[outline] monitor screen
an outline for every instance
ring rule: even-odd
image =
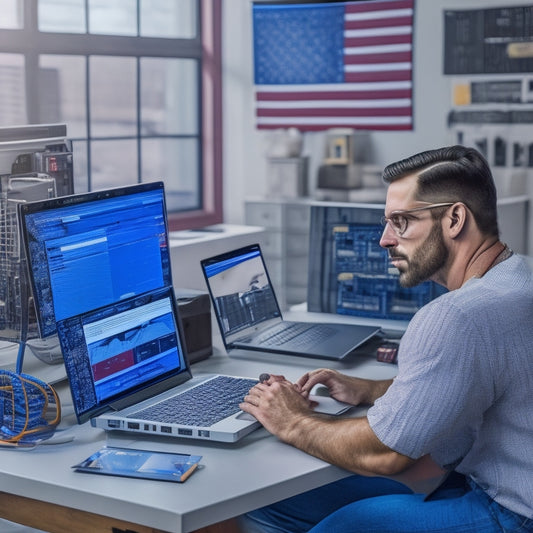
[[[444,292],[444,288],[432,282],[425,282],[413,288],[403,288],[399,283],[399,272],[390,264],[387,250],[381,247],[379,243],[383,230],[380,220],[383,215],[385,206],[380,204],[351,204],[318,202],[311,206],[311,213],[308,296],[308,310],[388,319],[408,320],[425,304]]]
[[[167,238],[167,225],[163,182],[154,182],[20,204],[18,214],[23,237],[38,327],[42,338],[56,333],[56,320],[63,319],[158,288],[171,285],[171,271]]]
[[[235,250],[201,261],[209,290],[212,296],[218,319],[224,333],[231,343],[231,336],[240,337],[240,332],[272,319],[281,317],[281,313],[266,268],[259,245],[254,244]]]
[[[58,331],[77,415],[81,423],[107,409],[108,405],[144,387],[158,383],[187,369],[176,319],[176,305],[172,289],[167,287],[80,315],[74,316],[58,322]]]

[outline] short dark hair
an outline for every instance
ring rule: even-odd
[[[498,236],[499,232],[497,216],[497,193],[493,177],[487,161],[476,149],[456,145],[422,152],[389,165],[383,170],[383,181],[388,184],[411,174],[418,174],[416,199],[434,203],[443,202],[462,202],[470,209],[479,228],[484,234]]]

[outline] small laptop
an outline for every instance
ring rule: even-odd
[[[258,421],[241,411],[238,406],[251,387],[257,383],[256,379],[207,374],[193,377],[187,359],[174,293],[171,287],[165,287],[95,310],[57,321],[57,331],[63,353],[76,415],[80,424],[90,419],[92,426],[115,432],[129,432],[226,442],[235,442],[260,426]]]
[[[201,260],[201,265],[211,298],[223,341],[227,350],[236,348],[324,359],[341,360],[381,331],[377,326],[354,324],[297,322],[283,319],[259,244],[254,244]]]

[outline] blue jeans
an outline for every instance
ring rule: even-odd
[[[497,504],[479,487],[472,481],[459,474],[452,473],[439,489],[429,496],[414,493],[404,485],[388,479],[352,476],[250,513],[241,518],[241,527],[245,533],[398,533],[462,532],[477,533],[509,532],[518,533],[533,532],[533,521],[510,511]]]

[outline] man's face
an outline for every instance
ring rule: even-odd
[[[393,221],[389,221],[384,229],[380,245],[388,249],[391,262],[400,272],[399,281],[403,287],[412,287],[424,281],[431,279],[439,282],[440,274],[446,265],[449,254],[443,235],[442,226],[439,220],[434,221],[431,214],[430,209],[422,209],[409,213],[403,213],[406,211],[425,207],[432,204],[414,199],[414,195],[416,188],[416,176],[412,175],[391,183],[388,190],[385,213],[386,217],[393,218],[397,212],[404,220],[400,221],[406,225],[404,232],[398,230]],[[436,208],[445,211],[446,206]]]
[[[389,248],[389,253],[392,258],[400,257],[401,259],[397,267],[400,272],[399,282],[404,287],[413,287],[427,280],[436,278],[437,273],[446,265],[449,253],[444,241],[441,226],[439,221],[433,221],[429,236],[409,255],[400,251]]]

